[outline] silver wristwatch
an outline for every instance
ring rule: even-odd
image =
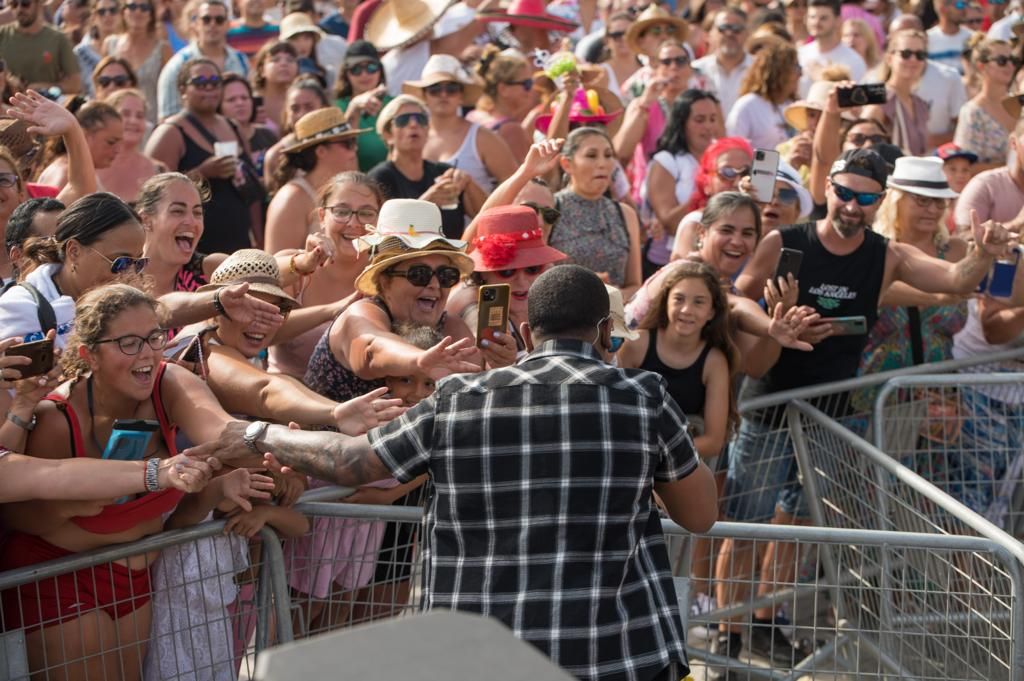
[[[269,424],[264,421],[254,421],[244,431],[243,439],[246,445],[256,454],[264,454],[257,448],[257,442],[264,434]]]
[[[145,477],[145,485],[147,492],[155,492],[160,491],[159,476],[159,468],[161,461],[157,456],[146,460]]]

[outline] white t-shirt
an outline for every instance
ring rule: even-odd
[[[23,286],[14,286],[0,297],[0,338],[21,337],[25,343],[40,340],[44,337],[38,319],[38,308],[32,295]],[[75,302],[70,296],[60,294],[52,279],[61,267],[57,264],[47,264],[37,268],[27,275],[26,281],[34,286],[53,308],[56,318],[57,328],[55,347],[63,349],[72,330],[75,316]]]
[[[402,85],[407,81],[416,81],[420,79],[424,68],[430,56],[430,41],[425,39],[413,45],[402,49],[391,49],[381,57],[381,62],[384,68],[387,79],[388,94],[395,97],[402,93]]]
[[[853,49],[842,43],[827,52],[821,52],[819,43],[815,40],[799,47],[798,52],[799,62],[803,70],[803,75],[800,82],[800,92],[802,97],[806,97],[811,84],[816,80],[820,70],[832,64],[840,64],[849,68],[852,80],[859,82],[864,78],[867,72],[867,67],[862,57]]]
[[[959,117],[960,108],[967,102],[967,94],[959,72],[941,63],[929,60],[924,73],[916,89],[915,94],[925,100],[929,106],[928,133],[933,134],[947,133],[955,128],[953,121]]]
[[[772,149],[789,138],[788,127],[782,113],[789,102],[778,105],[773,104],[759,95],[753,93],[749,93],[740,97],[732,108],[726,120],[726,128],[728,136],[738,136],[747,139],[753,147],[763,149]]]
[[[739,95],[741,84],[753,60],[749,54],[745,54],[743,62],[728,74],[723,70],[714,54],[710,54],[697,60],[693,64],[693,68],[703,76],[706,88],[715,94],[719,100],[724,116],[728,116]]]
[[[928,41],[928,51],[929,59],[940,63],[954,69],[962,74],[961,55],[967,40],[972,36],[971,31],[963,27],[954,35],[946,35],[937,24],[927,31]]]
[[[1022,15],[1019,11],[1008,12],[1004,17],[993,23],[987,33],[987,38],[1002,40],[1009,42],[1014,36],[1012,29],[1013,25],[1019,21]]]

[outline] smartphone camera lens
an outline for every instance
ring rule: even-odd
[[[496,300],[496,292],[492,289],[485,289],[482,293],[483,300],[488,302]]]
[[[756,155],[756,160],[759,161],[763,161],[765,157],[764,158],[764,154],[762,151],[758,150],[755,155]]]

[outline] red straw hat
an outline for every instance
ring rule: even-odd
[[[488,10],[477,13],[477,20],[484,22],[504,22],[512,25],[536,28],[560,32],[571,32],[578,28],[577,23],[547,12],[544,0],[513,0],[505,10]]]
[[[493,207],[480,214],[476,219],[477,234],[472,243],[473,251],[469,254],[475,264],[475,271],[479,272],[517,269],[556,262],[568,258],[564,253],[547,245],[535,211],[527,205]]]

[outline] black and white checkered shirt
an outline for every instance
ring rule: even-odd
[[[654,481],[676,481],[693,472],[698,462],[681,413],[660,376],[649,372],[616,369],[602,362],[591,346],[575,341],[548,341],[514,366],[477,375],[455,375],[440,382],[435,393],[395,421],[368,433],[372,447],[398,480],[406,482],[429,471],[436,491],[426,513],[425,608],[452,608],[492,616],[508,625],[519,638],[531,642],[569,672],[583,679],[646,681],[675,661],[685,675],[684,638],[666,549],[652,490]]]

